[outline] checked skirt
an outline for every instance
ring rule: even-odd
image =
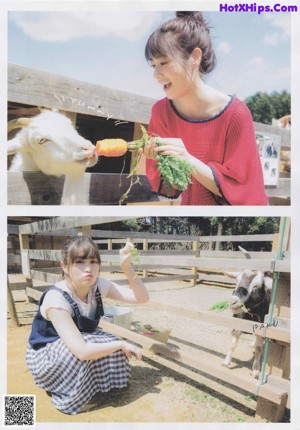
[[[26,359],[28,367],[31,372],[36,384],[45,390],[52,396],[52,405],[65,414],[77,414],[84,405],[98,392],[107,392],[113,388],[123,388],[127,386],[131,373],[131,368],[128,359],[121,349],[107,356],[94,360],[81,361],[72,354],[61,339],[59,339],[52,343],[48,343],[45,347],[35,351],[28,343],[26,354]],[[104,343],[118,340],[115,336],[98,328],[92,333],[82,333],[86,342]]]

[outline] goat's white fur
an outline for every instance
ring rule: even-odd
[[[62,199],[62,204],[85,204],[89,202],[82,201],[81,194],[81,187],[84,173],[87,167],[95,165],[97,161],[97,157],[94,152],[95,146],[89,141],[85,139],[78,134],[69,118],[58,112],[54,111],[46,111],[34,117],[33,117],[28,125],[20,130],[16,136],[8,142],[8,154],[15,154],[10,167],[9,171],[40,171],[47,175],[51,175],[60,176],[65,175],[65,181]]]

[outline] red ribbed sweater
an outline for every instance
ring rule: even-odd
[[[207,120],[190,120],[181,116],[167,98],[160,100],[153,105],[148,131],[160,137],[181,138],[190,154],[208,165],[212,170],[214,177],[223,197],[219,198],[205,188],[193,177],[193,182],[182,194],[182,205],[215,205],[219,204],[232,205],[267,205],[268,201],[264,188],[262,168],[256,145],[255,133],[251,113],[245,104],[237,98],[232,97],[226,107],[217,115]],[[146,172],[153,191],[169,197],[176,197],[178,194],[175,189],[173,195],[167,195],[160,177],[160,173],[156,166],[156,161],[147,159],[146,164]]]

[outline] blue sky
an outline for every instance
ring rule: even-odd
[[[156,98],[160,98],[164,96],[160,87],[153,79],[152,70],[144,59],[144,46],[151,32],[163,21],[174,16],[174,12],[122,10],[110,12],[68,11],[10,12],[8,26],[8,62],[14,63],[112,88]],[[209,84],[229,94],[235,94],[242,99],[261,91],[271,92],[286,90],[290,92],[290,15],[285,13],[269,14],[241,13],[228,14],[216,12],[203,12],[211,27],[211,34],[217,57],[217,67],[206,79]]]

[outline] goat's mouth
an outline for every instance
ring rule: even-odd
[[[234,302],[229,303],[229,310],[233,313],[242,313],[243,311],[244,303],[238,300],[237,300]]]
[[[232,306],[229,306],[229,310],[234,314],[238,314],[243,313],[243,305],[240,305],[236,307]]]
[[[76,154],[74,154],[74,159],[78,164],[82,164],[88,166],[86,167],[91,167],[95,165],[97,163],[98,159],[98,157],[95,152],[95,148],[94,147],[92,148],[83,148],[83,151],[79,152]]]
[[[97,163],[98,159],[97,155],[93,154],[92,156],[89,156],[82,159],[81,160],[79,159],[76,160],[77,163],[85,165],[88,167],[92,167],[93,166]]]

